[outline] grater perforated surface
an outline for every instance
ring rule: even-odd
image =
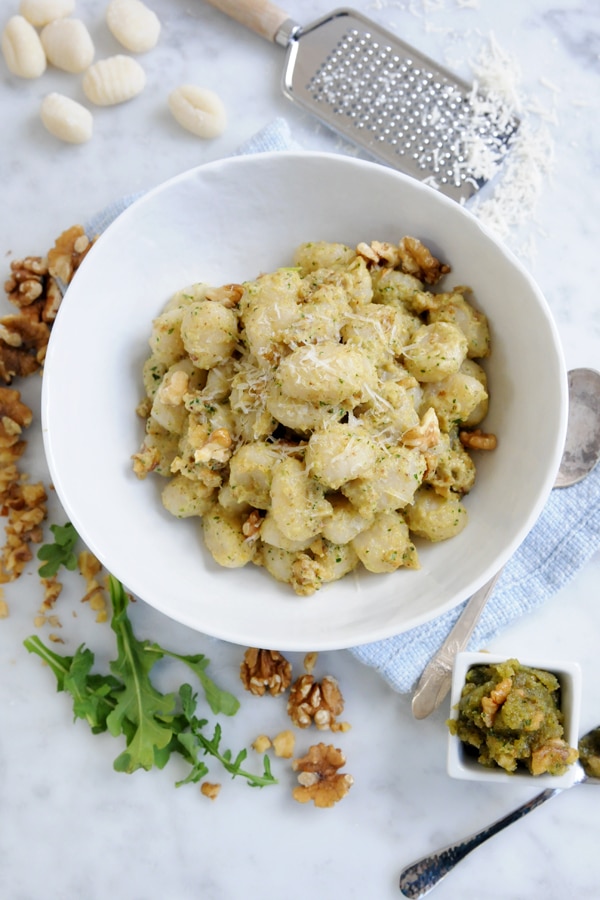
[[[352,12],[339,11],[302,32],[289,52],[287,69],[284,75],[284,90],[289,97],[315,114],[334,130],[364,148],[381,161],[422,180],[427,180],[455,199],[464,200],[480,188],[485,180],[470,167],[469,152],[475,140],[499,161],[504,156],[517,123],[513,120],[496,122],[493,116],[474,115],[471,87],[427,58],[419,55],[410,47]]]

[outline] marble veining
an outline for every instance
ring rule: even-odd
[[[273,761],[281,785],[260,791],[224,777],[220,798],[209,802],[194,786],[174,787],[178,768],[124,777],[111,769],[119,748],[110,736],[92,736],[82,722],[73,723],[67,698],[55,692],[51,674],[22,648],[42,599],[33,562],[19,581],[3,588],[10,613],[0,624],[0,896],[5,900],[259,900],[265,897],[395,899],[399,872],[405,864],[485,825],[532,795],[532,790],[452,781],[445,773],[445,707],[419,723],[411,718],[410,697],[397,694],[343,650],[320,654],[317,672],[339,678],[352,730],[335,738],[356,781],[347,798],[331,811],[302,806],[290,799],[294,778],[286,761]],[[149,188],[186,169],[229,154],[276,116],[286,116],[294,139],[308,149],[356,152],[280,95],[283,50],[255,36],[199,0],[147,0],[164,24],[159,46],[141,59],[148,75],[147,89],[135,101],[117,108],[96,111],[94,140],[80,147],[61,145],[41,128],[38,112],[42,96],[54,89],[83,100],[79,78],[50,69],[36,82],[18,81],[0,61],[3,137],[0,146],[0,253],[6,274],[11,258],[45,253],[62,229],[87,219],[119,197]],[[600,319],[596,287],[599,273],[597,184],[600,155],[600,23],[596,0],[565,0],[558,6],[543,0],[357,0],[354,7],[467,78],[470,63],[491,38],[518,63],[528,122],[547,129],[553,162],[544,173],[535,204],[504,238],[537,279],[555,316],[568,366],[599,367]],[[596,900],[600,894],[597,795],[584,786],[560,795],[474,853],[434,891],[439,900],[472,897],[482,900],[561,900],[566,896]],[[598,660],[600,557],[596,557],[540,610],[507,629],[488,648],[496,652],[579,660],[584,675],[583,731],[600,722],[600,670]],[[199,651],[211,657],[215,679],[239,694],[240,648],[192,633],[139,603],[132,612],[136,631],[184,652]],[[168,91],[186,80],[218,90],[229,111],[229,127],[219,139],[206,143],[180,130],[165,107]],[[88,642],[103,665],[111,658],[110,634],[80,602],[79,586],[69,584],[59,602],[65,651]],[[248,746],[260,732],[275,733],[289,725],[283,702],[243,695],[241,712],[227,726],[227,743],[233,747]],[[77,0],[76,14],[87,23],[100,56],[119,51],[103,23],[103,3]],[[305,24],[331,11],[325,0],[290,0],[286,7],[292,17]],[[35,478],[46,477],[41,440],[33,425],[25,465]],[[23,386],[24,398],[39,410],[39,378]],[[298,735],[298,752],[323,735]],[[2,19],[16,11],[17,0],[4,0]],[[61,518],[56,501],[50,497],[52,521]],[[302,657],[290,654],[296,668]]]

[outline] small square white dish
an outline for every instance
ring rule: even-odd
[[[571,747],[577,748],[579,737],[582,679],[580,666],[576,662],[512,656],[469,651],[457,654],[453,671],[450,718],[458,718],[458,705],[468,672],[472,667],[480,665],[492,665],[504,662],[510,658],[517,659],[521,665],[550,672],[556,676],[561,686],[560,706],[563,713],[564,738]],[[541,788],[569,788],[579,779],[579,767],[576,762],[562,775],[543,774],[535,776],[529,773],[524,767],[511,774],[500,767],[489,768],[479,763],[475,752],[469,752],[466,746],[457,736],[449,733],[447,764],[448,775],[457,779],[503,784],[522,785],[529,781],[534,786]]]

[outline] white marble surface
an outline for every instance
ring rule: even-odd
[[[398,896],[397,877],[404,864],[484,825],[535,793],[535,788],[486,786],[451,780],[445,773],[445,707],[421,723],[412,720],[409,697],[397,695],[344,651],[321,654],[316,672],[339,677],[352,729],[335,742],[344,749],[355,784],[347,798],[331,811],[298,805],[290,798],[293,777],[287,762],[274,760],[280,786],[257,791],[225,778],[220,798],[212,804],[192,786],[174,789],[175,770],[122,776],[111,769],[118,743],[107,736],[93,737],[81,721],[74,725],[66,696],[55,693],[50,673],[22,649],[42,597],[33,563],[19,581],[4,588],[11,615],[0,624],[0,896],[9,900],[173,900],[290,897],[392,898]],[[287,116],[294,138],[308,148],[342,150],[338,140],[279,95],[283,51],[254,36],[199,0],[151,0],[164,25],[160,45],[143,59],[149,83],[141,97],[119,108],[97,110],[93,142],[79,147],[61,145],[43,130],[37,114],[41,98],[52,89],[83,99],[78,78],[51,70],[34,83],[18,80],[0,63],[3,134],[0,149],[0,251],[6,272],[11,258],[45,252],[61,230],[88,217],[121,195],[147,188],[183,170],[230,153],[278,114]],[[595,0],[503,0],[436,0],[358,0],[354,5],[422,50],[470,77],[470,63],[493,34],[499,46],[519,60],[525,121],[547,128],[554,154],[553,172],[542,175],[538,200],[505,238],[538,279],[557,320],[568,366],[599,366],[597,197],[600,157],[600,20]],[[596,900],[600,894],[597,795],[586,786],[564,793],[497,837],[459,866],[434,892],[440,900],[468,896],[483,900],[560,900],[567,895]],[[598,554],[574,580],[539,611],[505,631],[489,648],[500,652],[579,660],[584,674],[583,728],[600,722],[599,608],[597,599],[600,559]],[[206,143],[184,132],[170,119],[165,100],[170,89],[187,80],[218,90],[229,111],[229,127],[220,139]],[[240,648],[195,635],[140,604],[132,612],[137,633],[182,650],[199,649],[212,657],[214,676],[237,693]],[[58,603],[66,651],[86,641],[104,661],[112,654],[109,627],[95,624],[90,608],[80,605],[81,585],[73,575]],[[241,713],[226,725],[227,742],[234,748],[249,744],[259,732],[275,733],[289,723],[282,701],[243,695]],[[92,31],[99,57],[118,50],[103,23],[104,3],[77,0],[76,11]],[[325,0],[291,0],[288,9],[301,23],[330,11]],[[26,461],[33,477],[46,478],[41,445],[33,426]],[[24,395],[37,409],[39,378],[23,386]],[[299,733],[299,751],[324,735]],[[3,0],[3,19],[16,11],[17,0]],[[54,501],[51,517],[61,518]]]

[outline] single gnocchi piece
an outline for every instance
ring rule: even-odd
[[[467,356],[468,346],[467,339],[459,327],[452,323],[442,321],[419,327],[413,336],[411,344],[407,345],[403,350],[404,364],[408,372],[419,381],[426,383],[438,381],[457,372]]]
[[[264,442],[259,441],[241,445],[230,461],[230,484],[233,495],[238,502],[247,503],[253,507],[260,509],[267,509],[270,505],[270,493],[274,469],[280,461],[280,457],[272,446]]]
[[[39,35],[31,23],[20,14],[10,17],[3,30],[0,43],[3,56],[7,66],[11,73],[23,78],[32,79],[40,77],[46,69],[47,64],[46,57]]]
[[[210,89],[190,84],[184,84],[173,90],[169,96],[168,103],[170,111],[177,122],[185,129],[201,138],[212,139],[221,135],[227,127],[227,115],[225,107],[219,96]]]
[[[35,27],[41,28],[53,21],[71,15],[75,7],[75,0],[21,0],[19,7],[19,11],[22,16]]]
[[[364,387],[374,389],[377,382],[377,374],[373,365],[360,351],[346,344],[342,344],[332,341],[324,341],[319,344],[300,347],[282,360],[278,372],[282,392],[291,399],[316,403],[337,403],[353,398],[356,403],[362,398]]]
[[[198,481],[193,481],[181,474],[178,474],[168,482],[161,493],[161,498],[165,509],[178,518],[185,518],[205,515],[214,505],[214,489]]]
[[[140,0],[111,0],[106,10],[106,21],[109,29],[117,41],[128,50],[133,53],[144,53],[154,48],[158,42],[162,25],[156,14]]]
[[[253,559],[257,548],[257,543],[247,539],[243,531],[244,517],[236,515],[222,508],[218,503],[214,503],[204,514],[202,520],[202,526],[205,543],[210,553],[219,565],[229,568],[236,568],[244,566]]]
[[[316,480],[327,488],[336,490],[346,482],[367,474],[374,466],[377,460],[378,449],[368,430],[358,424],[334,423],[327,424],[324,428],[315,430],[308,441],[305,460],[307,469]]]
[[[402,515],[396,512],[389,511],[378,514],[372,524],[366,529],[360,532],[352,541],[352,546],[358,557],[367,570],[374,573],[388,573],[396,571],[399,567],[419,568],[419,563],[417,551],[410,537],[409,529]]]
[[[282,462],[274,469],[271,488],[271,512],[276,525],[285,537],[293,541],[302,541],[315,537],[320,533],[324,522],[332,513],[331,504],[325,499],[324,492],[307,474],[303,465],[300,461],[290,457]]]
[[[446,496],[442,496],[429,486],[423,486],[416,492],[414,504],[406,509],[406,520],[412,533],[432,542],[447,540],[459,534],[467,524],[468,519],[467,512],[458,495],[450,493]]]
[[[185,310],[181,324],[181,335],[184,347],[190,358],[196,366],[202,369],[208,369],[230,357],[235,347],[238,338],[236,317],[233,311],[215,302],[205,300],[190,304]]]
[[[67,143],[76,144],[84,143],[90,140],[93,134],[93,117],[91,112],[85,107],[74,100],[59,93],[54,92],[47,95],[42,102],[40,115],[45,128],[54,136]]]
[[[51,22],[43,28],[40,36],[43,47],[49,62],[56,67],[70,73],[80,73],[85,71],[93,62],[95,51],[94,44],[87,28],[81,20],[73,18],[62,18]]]
[[[146,81],[145,71],[139,63],[130,57],[118,54],[98,61],[89,68],[83,77],[83,89],[86,96],[93,104],[100,106],[110,106],[125,102],[135,97],[144,89]]]

